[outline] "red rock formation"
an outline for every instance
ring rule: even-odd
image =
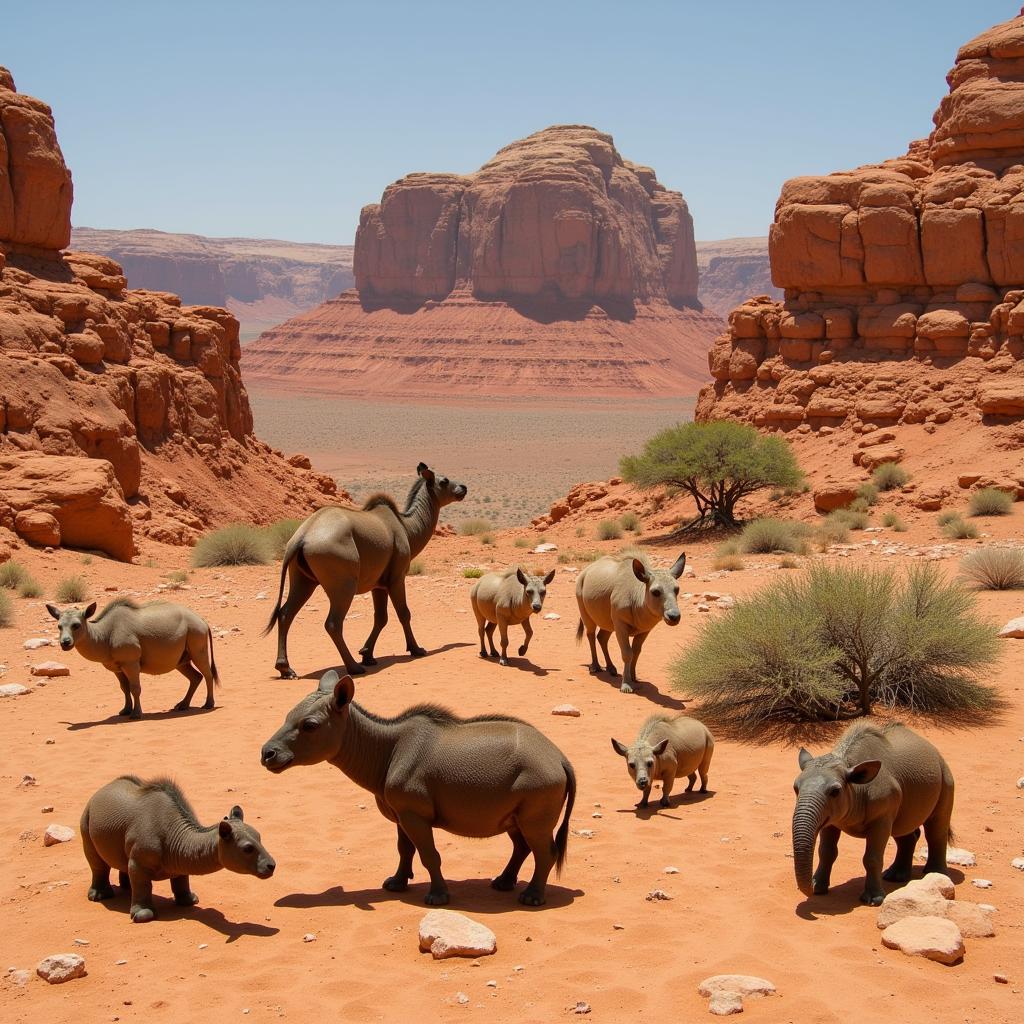
[[[411,174],[386,188],[381,202],[363,208],[353,257],[356,290],[264,335],[246,351],[248,377],[276,383],[287,377],[315,389],[339,392],[421,393],[424,386],[471,387],[475,393],[523,394],[547,386],[579,393],[692,393],[707,344],[719,321],[699,308],[692,222],[683,197],[659,184],[652,170],[622,160],[609,136],[584,126],[555,126],[507,146],[473,175]]]
[[[768,241],[766,237],[737,238],[712,241],[696,242],[697,263],[699,274],[698,298],[704,307],[726,318],[730,311],[751,295],[768,294],[771,298],[782,299],[783,291],[773,286],[768,251]]]
[[[8,154],[9,177],[0,181],[0,524],[36,542],[95,547],[122,559],[131,556],[133,530],[167,542],[186,543],[211,524],[244,518],[259,522],[309,510],[336,489],[331,479],[292,467],[252,435],[252,415],[239,370],[238,321],[225,309],[183,306],[174,294],[127,290],[121,267],[105,257],[55,251],[69,240],[71,186],[47,106],[14,92],[10,73],[0,69],[0,148]]]

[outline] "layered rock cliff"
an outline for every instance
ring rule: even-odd
[[[577,394],[692,393],[703,372],[704,353],[721,321],[700,309],[692,220],[682,196],[661,186],[652,170],[623,160],[609,136],[585,126],[554,126],[507,146],[473,175],[411,173],[386,189],[380,203],[363,208],[354,253],[355,290],[267,333],[247,350],[247,374],[252,380],[280,383],[286,379],[321,391],[388,394],[421,393],[424,387],[466,388],[477,394],[520,394],[551,387]]]
[[[183,306],[177,295],[128,289],[121,267],[105,256],[58,251],[70,241],[71,178],[58,145],[49,107],[16,92],[9,72],[0,68],[0,526],[32,542],[94,547],[120,558],[131,557],[140,534],[171,543],[188,543],[209,525],[245,518],[258,522],[310,510],[336,489],[331,479],[292,466],[253,436],[252,414],[240,374],[238,321],[223,308]],[[17,542],[8,534],[3,547]]]
[[[730,311],[750,296],[764,294],[777,299],[783,298],[783,292],[772,284],[767,236],[695,242],[699,275],[698,296],[704,307],[726,318]]]

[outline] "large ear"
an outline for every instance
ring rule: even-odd
[[[881,760],[868,760],[860,763],[847,770],[847,780],[853,784],[864,784],[869,783],[874,780],[881,768]]]
[[[435,474],[424,462],[420,462],[417,467],[417,474],[423,477],[429,484],[433,484],[435,479]]]
[[[611,740],[612,746],[616,753],[623,757],[627,757],[628,749],[625,745],[613,738]]]
[[[228,817],[234,819],[241,821],[244,820],[244,816],[242,808],[237,805],[232,807]]]
[[[649,580],[649,574],[643,562],[637,558],[633,558],[632,565],[633,573],[639,581],[646,584]]]
[[[353,701],[354,693],[354,682],[351,676],[346,675],[337,682],[334,688],[332,703],[332,709],[336,711],[340,711]]]
[[[233,838],[233,833],[231,823],[226,817],[219,824],[218,828],[219,836],[226,841],[231,841]]]
[[[651,749],[655,757],[660,757],[666,750],[669,740],[666,738]]]
[[[517,567],[517,571],[516,573],[517,579],[524,587],[528,585],[528,580],[526,576],[521,567]]]
[[[813,760],[813,755],[803,747],[801,747],[798,756],[798,761],[800,769],[803,770],[809,762]]]
[[[670,575],[676,579],[679,579],[684,570],[686,562],[686,555],[684,551],[679,557],[669,570]]]
[[[555,577],[556,571],[555,569],[552,569],[544,578],[545,585],[549,585]]]
[[[61,613],[59,609],[52,604],[47,603],[45,607],[49,614],[55,619],[59,620]]]
[[[97,606],[97,602],[91,602],[88,606],[83,613],[83,618],[88,619],[95,613]]]
[[[340,678],[339,673],[332,669],[325,673],[321,678],[319,682],[318,689],[321,693],[332,693]]]

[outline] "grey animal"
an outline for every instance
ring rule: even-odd
[[[586,631],[591,653],[590,674],[597,674],[601,671],[595,643],[595,631],[605,657],[605,669],[613,678],[618,675],[608,652],[608,639],[613,632],[618,642],[624,663],[621,692],[632,693],[636,682],[636,664],[645,641],[651,630],[662,620],[669,626],[678,625],[681,615],[677,600],[679,589],[678,580],[685,568],[686,556],[684,552],[668,570],[654,570],[645,558],[628,555],[603,557],[586,566],[577,578],[576,595],[581,615],[576,636],[578,644]]]
[[[866,841],[863,861],[867,877],[861,901],[877,907],[884,899],[883,880],[903,884],[911,879],[914,850],[923,825],[929,853],[924,872],[947,873],[946,854],[954,796],[954,777],[938,750],[928,741],[900,723],[891,723],[882,727],[858,722],[847,730],[830,753],[815,757],[802,747],[799,753],[800,774],[793,785],[797,796],[792,825],[795,876],[799,888],[806,896],[827,894],[841,831]],[[890,835],[896,839],[896,855],[892,864],[883,874],[882,867],[885,848]],[[812,877],[814,841],[819,836],[819,864]]]
[[[218,825],[200,826],[192,808],[178,786],[168,779],[142,780],[132,775],[124,775],[103,786],[90,798],[81,817],[81,835],[85,855],[93,875],[87,899],[98,902],[115,896],[110,881],[111,868],[119,872],[120,887],[131,892],[130,916],[134,923],[150,922],[156,915],[152,898],[152,882],[170,879],[175,903],[188,908],[199,901],[190,887],[190,875],[210,874],[223,868],[265,879],[272,876],[277,865],[262,844],[260,834],[243,820],[243,810],[236,805]]]
[[[652,784],[658,781],[663,785],[660,806],[669,808],[671,791],[677,776],[684,775],[688,777],[687,794],[693,790],[699,772],[701,783],[700,792],[706,792],[709,768],[714,750],[714,740],[710,732],[701,722],[687,716],[653,715],[644,722],[634,743],[628,746],[613,738],[611,742],[614,750],[626,760],[628,772],[643,795],[637,807],[648,807]]]
[[[411,559],[421,552],[433,535],[442,506],[465,499],[467,486],[437,475],[422,461],[417,467],[417,479],[407,497],[404,511],[400,511],[391,497],[381,494],[371,496],[360,510],[329,506],[318,510],[298,527],[286,546],[281,571],[279,596],[263,635],[278,627],[278,649],[275,667],[283,678],[297,678],[287,656],[287,638],[293,619],[319,586],[323,587],[331,605],[324,625],[351,676],[365,673],[362,665],[375,665],[374,646],[388,619],[387,603],[390,598],[404,631],[407,650],[414,658],[427,654],[415,641],[406,595],[406,577]],[[362,666],[355,661],[343,636],[344,621],[355,594],[372,592],[375,624],[360,651]],[[285,577],[288,581],[288,597],[284,599]]]
[[[175,705],[175,710],[188,710],[199,683],[205,680],[207,696],[203,708],[214,708],[214,684],[220,682],[214,658],[212,633],[206,621],[192,610],[171,602],[157,601],[140,605],[129,599],[117,599],[109,604],[93,619],[97,606],[94,601],[84,609],[68,608],[63,611],[50,604],[46,605],[48,612],[58,623],[60,648],[65,651],[75,649],[88,660],[100,663],[117,676],[125,701],[119,715],[141,719],[141,673],[158,675],[177,670],[188,679],[189,685],[184,698]]]
[[[397,826],[398,868],[382,885],[389,892],[404,892],[413,876],[412,857],[417,852],[431,879],[426,904],[445,905],[450,899],[433,836],[434,827],[472,839],[508,834],[514,849],[505,869],[490,883],[495,890],[513,891],[523,862],[532,851],[535,872],[518,901],[529,906],[543,905],[547,880],[553,866],[560,872],[566,857],[570,818],[577,784],[573,768],[562,752],[534,727],[518,719],[493,714],[464,719],[434,704],[415,705],[392,719],[378,716],[355,704],[353,680],[332,670],[323,675],[317,691],[305,697],[288,714],[284,723],[262,748],[262,764],[274,774],[294,766],[329,762],[374,796],[381,814]],[[560,826],[558,820],[563,803],[566,809]]]
[[[541,612],[547,588],[555,576],[554,568],[543,577],[525,573],[521,568],[517,567],[498,572],[488,573],[479,579],[471,589],[471,603],[477,620],[481,658],[499,657],[493,641],[495,627],[499,630],[501,646],[499,665],[507,666],[508,630],[509,625],[521,625],[526,637],[518,650],[519,657],[526,656],[533,634],[530,615]],[[485,646],[485,634],[491,650],[489,654]]]

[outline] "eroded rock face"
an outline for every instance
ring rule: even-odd
[[[697,416],[745,418],[767,428],[846,426],[859,431],[872,426],[963,421],[1000,424],[1024,415],[1024,128],[1024,15],[1000,25],[962,47],[948,79],[950,90],[934,116],[935,130],[900,158],[846,172],[788,180],[779,198],[769,244],[773,281],[785,291],[782,303],[765,296],[746,301],[729,315],[729,331],[717,340],[708,358],[715,383],[702,391]]]

